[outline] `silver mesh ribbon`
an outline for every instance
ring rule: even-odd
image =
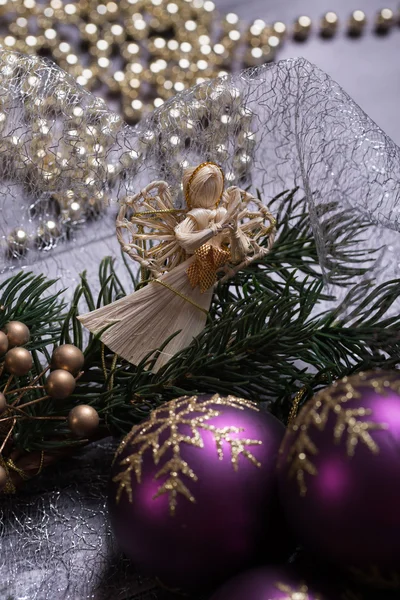
[[[74,80],[53,64],[40,59],[3,51],[0,56],[0,207],[2,214],[0,226],[0,270],[5,274],[18,268],[27,267],[60,278],[60,287],[77,283],[82,270],[87,269],[89,281],[96,274],[100,258],[110,254],[119,256],[113,225],[118,201],[155,179],[166,179],[174,190],[177,206],[183,205],[180,186],[183,167],[209,160],[217,161],[225,170],[227,182],[260,191],[266,204],[275,193],[297,186],[306,194],[322,272],[327,285],[340,301],[344,294],[340,281],[340,258],[331,255],[332,242],[345,232],[325,226],[326,219],[347,211],[369,227],[353,241],[361,259],[365,249],[377,251],[365,257],[370,268],[367,277],[377,283],[399,276],[399,262],[396,257],[399,242],[400,150],[331,78],[303,59],[288,60],[247,71],[238,76],[204,83],[172,99],[136,127],[129,127],[100,100],[79,87]]]

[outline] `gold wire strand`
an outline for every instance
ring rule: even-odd
[[[45,454],[43,449],[41,452],[41,457],[39,467],[37,473],[36,472],[35,476],[38,476],[42,471],[44,463],[44,456]]]
[[[12,459],[8,458],[6,461],[7,466],[9,470],[13,470],[15,472],[25,481],[29,479],[29,477],[23,470],[16,466]]]
[[[0,466],[2,466],[6,472],[7,477],[7,481],[5,486],[0,494],[15,494],[16,492],[16,488],[14,484],[11,479],[10,474],[9,468],[6,461],[0,453]]]
[[[101,347],[101,360],[104,378],[106,381],[107,377],[107,372],[105,360],[105,346],[102,342]]]
[[[208,311],[206,310],[198,304],[168,284],[158,279],[153,280],[153,281],[165,287],[178,296],[184,300],[188,302],[197,308],[201,311],[208,316]]]
[[[111,391],[113,389],[114,385],[115,370],[118,358],[118,356],[119,355],[115,354],[114,355],[111,366],[111,376],[110,380],[109,389]]]

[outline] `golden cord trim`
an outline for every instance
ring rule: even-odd
[[[2,456],[0,453],[0,466],[1,466],[5,469],[7,476],[7,482],[5,486],[0,493],[5,494],[15,494],[16,492],[16,488],[14,484],[11,479],[9,471],[9,467],[6,461]]]
[[[38,476],[42,471],[44,463],[44,456],[45,454],[43,449],[41,452],[41,455],[39,467],[37,473],[36,472],[35,476]]]
[[[142,211],[136,212],[131,215],[131,219],[136,218],[143,216],[147,216],[163,214],[167,214],[186,213],[186,209],[153,209],[155,210]]]
[[[113,389],[114,383],[114,378],[115,374],[114,372],[116,364],[118,359],[118,355],[114,354],[112,361],[111,368],[111,373],[110,381],[108,387],[109,392]],[[102,344],[101,349],[101,359],[104,378],[106,381],[108,377],[108,376],[106,364],[105,359],[105,346],[106,345]]]
[[[25,481],[29,479],[29,476],[21,469],[15,465],[15,464],[10,457],[6,461],[7,466],[9,470],[13,470],[15,472]]]
[[[152,282],[158,283],[163,286],[165,287],[178,296],[184,300],[188,302],[201,311],[207,316],[208,316],[208,311],[206,310],[194,301],[177,290],[165,282],[162,281],[158,279],[156,279]]]

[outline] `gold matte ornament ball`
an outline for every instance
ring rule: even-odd
[[[0,491],[2,491],[5,487],[7,483],[7,474],[6,470],[2,467],[0,465]]]
[[[26,344],[30,339],[30,332],[28,327],[24,323],[17,321],[11,321],[5,326],[5,331],[7,335],[9,346],[11,348],[18,346],[22,346]]]
[[[81,350],[72,344],[65,344],[56,348],[53,353],[51,363],[52,368],[66,370],[76,376],[82,369],[84,362],[84,356]]]
[[[73,434],[78,437],[89,437],[97,430],[99,423],[99,416],[96,410],[92,407],[88,405],[80,405],[73,408],[70,412],[68,418],[68,425]]]
[[[7,372],[13,375],[19,376],[23,376],[27,374],[32,367],[33,363],[32,357],[29,351],[24,348],[19,347],[15,347],[8,351],[5,357],[5,368]]]
[[[4,394],[0,392],[0,416],[4,413],[7,408],[7,403],[6,398]]]
[[[0,331],[0,355],[4,355],[7,351],[9,346],[9,343],[7,335],[4,332]]]
[[[62,369],[58,369],[51,372],[48,377],[45,388],[47,393],[51,398],[58,399],[64,399],[71,395],[75,388],[76,382],[74,376],[69,372]]]

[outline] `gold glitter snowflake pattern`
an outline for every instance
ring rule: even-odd
[[[310,437],[310,430],[314,427],[323,431],[331,414],[335,415],[336,421],[333,432],[335,442],[340,443],[345,436],[347,455],[353,458],[358,444],[363,444],[374,454],[379,453],[379,448],[369,432],[376,430],[382,430],[387,428],[387,424],[364,420],[373,412],[369,409],[363,408],[350,409],[346,407],[346,403],[352,399],[361,398],[361,394],[357,387],[361,385],[373,389],[376,393],[383,394],[390,389],[400,394],[400,381],[391,381],[386,374],[372,378],[363,372],[353,376],[346,377],[316,394],[313,408],[303,410],[300,416],[290,428],[292,432],[296,432],[296,438],[289,451],[287,461],[292,463],[289,470],[289,477],[296,477],[301,496],[305,496],[307,492],[306,475],[316,476],[318,472],[312,457],[318,455],[318,449]]]
[[[186,444],[199,448],[204,447],[201,431],[211,432],[214,438],[219,459],[223,459],[223,442],[227,443],[230,449],[233,470],[238,471],[240,454],[258,468],[262,465],[247,448],[251,446],[263,444],[260,440],[237,438],[231,436],[242,432],[243,428],[233,426],[221,427],[211,424],[210,420],[222,414],[218,407],[234,407],[240,410],[247,408],[258,410],[254,404],[244,399],[229,396],[224,398],[217,394],[206,400],[202,400],[196,396],[178,398],[153,411],[148,421],[132,429],[117,451],[116,459],[127,445],[137,450],[123,459],[119,464],[125,468],[112,479],[118,486],[116,499],[118,503],[124,489],[132,503],[131,473],[135,473],[137,482],[141,483],[142,473],[142,461],[144,453],[148,450],[152,452],[154,464],[158,465],[168,450],[172,451],[172,457],[167,460],[156,474],[155,478],[167,477],[160,486],[154,499],[168,493],[170,513],[175,514],[179,494],[191,502],[196,501],[184,481],[184,477],[197,482],[198,477],[181,455],[181,445]],[[160,438],[165,431],[169,432],[168,438],[161,442]],[[190,434],[181,432],[181,425],[190,430]]]
[[[286,584],[280,583],[279,582],[274,585],[278,590],[287,594],[282,600],[310,600],[310,597],[308,593],[308,587],[303,583],[299,588],[295,589],[290,586]],[[315,596],[315,600],[323,600],[320,595]]]

